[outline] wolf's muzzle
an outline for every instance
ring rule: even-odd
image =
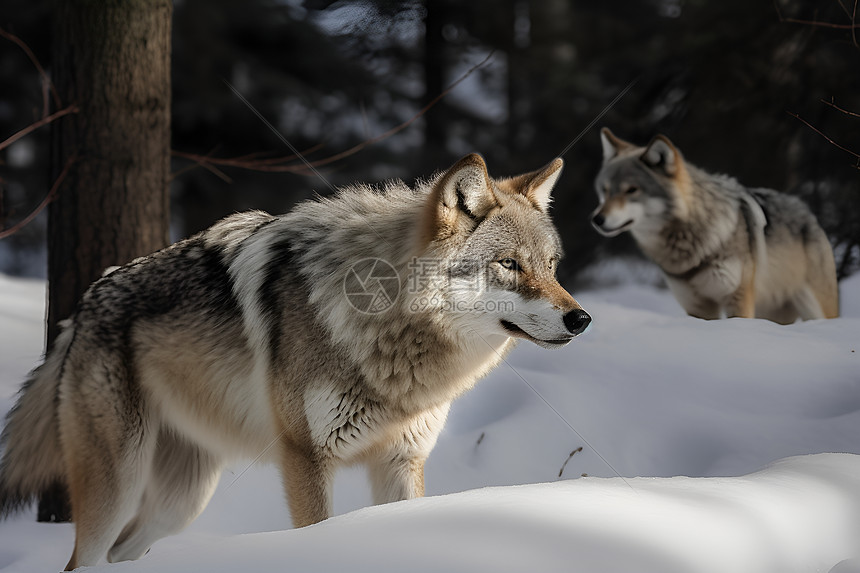
[[[582,309],[574,309],[563,316],[563,321],[568,331],[574,336],[581,334],[588,326],[592,320],[589,314]]]

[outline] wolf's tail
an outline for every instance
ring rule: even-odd
[[[66,483],[66,471],[61,447],[56,404],[61,371],[74,335],[74,330],[70,321],[66,321],[52,349],[41,366],[32,371],[19,393],[17,402],[6,418],[5,426],[0,437],[0,448],[2,455],[0,462],[0,519],[23,507],[56,482]]]

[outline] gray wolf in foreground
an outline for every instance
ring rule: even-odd
[[[726,176],[709,174],[685,161],[678,149],[664,136],[658,135],[644,148],[619,139],[605,128],[601,132],[604,160],[595,184],[600,203],[592,218],[593,225],[601,234],[611,237],[629,230],[642,251],[660,267],[673,294],[688,314],[705,319],[728,317],[761,317],[780,323],[792,323],[799,317],[805,320],[838,317],[838,290],[833,252],[827,237],[806,205],[800,199],[768,189],[751,189]]]
[[[375,502],[382,503],[424,495],[423,466],[444,424],[450,403],[501,361],[519,338],[553,349],[565,345],[588,326],[591,318],[554,278],[562,247],[549,216],[550,193],[563,168],[560,158],[538,171],[504,179],[492,179],[481,156],[472,153],[429,182],[419,182],[414,190],[397,180],[377,188],[359,184],[341,189],[334,197],[306,202],[279,218],[256,210],[228,217],[202,233],[107,273],[90,287],[42,365],[31,374],[6,422],[0,480],[0,514],[23,506],[55,479],[67,485],[77,532],[69,568],[141,557],[155,540],[183,529],[204,509],[228,460],[259,457],[279,463],[294,526],[317,523],[331,515],[331,479],[338,464],[367,463]]]

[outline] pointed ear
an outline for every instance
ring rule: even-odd
[[[472,226],[484,218],[498,203],[493,190],[493,185],[482,157],[475,152],[464,157],[438,178],[428,198],[427,210],[422,236],[428,241],[441,235],[446,236],[457,231],[463,223],[468,223]]]
[[[458,211],[473,219],[480,220],[494,207],[498,205],[492,189],[492,182],[483,159],[478,153],[472,153],[462,158],[441,177],[436,186],[439,192],[439,198],[445,208]]]
[[[627,149],[634,147],[634,145],[617,137],[608,128],[604,127],[600,131],[603,154],[603,160],[606,162],[615,157],[621,152]]]
[[[670,177],[674,177],[678,172],[681,166],[682,160],[680,153],[667,137],[661,135],[657,135],[646,148],[642,155],[640,156],[640,160],[653,170],[660,172]]]
[[[539,210],[546,212],[551,202],[551,193],[561,174],[564,164],[562,158],[556,158],[546,166],[538,170],[501,180],[496,180],[499,188],[509,193],[518,193],[524,196]]]

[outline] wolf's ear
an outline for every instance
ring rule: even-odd
[[[510,193],[519,193],[526,197],[537,209],[546,212],[551,202],[551,193],[562,172],[564,161],[560,158],[556,158],[546,166],[538,170],[501,180],[496,180],[499,188]]]
[[[608,128],[604,127],[600,131],[603,154],[603,160],[606,162],[615,157],[623,150],[634,147],[633,144],[616,137]]]
[[[657,134],[642,154],[639,159],[653,170],[661,171],[667,176],[672,177],[676,175],[679,169],[682,159],[680,153],[667,137]]]
[[[456,232],[461,222],[469,222],[473,225],[483,219],[489,211],[498,205],[491,180],[484,160],[479,154],[473,153],[462,158],[438,179],[428,199],[428,213],[425,223],[425,237],[431,240],[439,235]]]
[[[482,219],[494,207],[498,205],[492,187],[492,183],[483,159],[478,153],[472,153],[462,158],[439,179],[436,188],[439,192],[439,197],[444,207],[450,210],[458,210],[473,219]]]

